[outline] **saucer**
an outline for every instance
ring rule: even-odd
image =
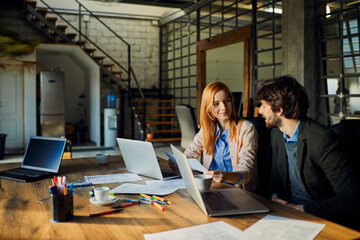
[[[90,198],[90,202],[96,205],[104,206],[105,205],[110,205],[116,202],[119,199],[115,196],[111,195],[110,194],[107,202],[97,202],[96,198],[94,197]]]

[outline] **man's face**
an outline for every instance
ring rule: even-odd
[[[261,108],[260,106],[259,112],[265,120],[267,129],[268,128],[271,129],[271,128],[280,127],[282,122],[280,116],[279,118],[280,113],[274,113],[271,108],[271,105],[269,104],[265,101],[261,100]]]

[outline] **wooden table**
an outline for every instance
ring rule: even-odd
[[[49,186],[52,179],[47,179],[32,183],[26,183],[0,179],[0,239],[144,239],[144,233],[152,233],[181,228],[217,221],[222,220],[240,229],[244,230],[266,215],[262,214],[241,215],[226,217],[207,217],[193,201],[185,190],[179,190],[165,197],[174,204],[165,206],[166,211],[162,212],[150,205],[142,204],[128,207],[121,213],[89,218],[89,214],[109,210],[110,206],[97,206],[90,203],[88,194],[89,188],[74,194],[74,211],[75,219],[69,222],[61,223],[54,223],[50,221],[50,210],[49,201],[38,202],[39,200],[49,197]],[[360,233],[337,224],[292,209],[255,195],[250,194],[272,210],[270,214],[327,224],[316,239],[351,239],[360,238]],[[95,158],[87,158],[63,160],[59,175],[66,175],[70,181],[76,181],[85,176],[111,173],[111,174],[125,172],[119,168],[124,167],[121,156],[112,156],[109,165],[97,165]],[[0,164],[0,170],[4,170],[21,165],[12,163],[13,164]],[[105,184],[112,188],[120,184]],[[129,195],[117,195],[121,197],[138,197]]]

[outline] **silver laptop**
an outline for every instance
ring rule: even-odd
[[[136,173],[145,176],[153,178],[162,180],[175,178],[180,176],[179,174],[171,170],[161,169],[156,156],[155,151],[151,142],[140,141],[120,138],[116,138],[127,169],[130,172]]]
[[[205,214],[209,216],[217,216],[234,215],[243,214],[260,213],[267,212],[270,210],[268,208],[259,202],[248,195],[244,190],[237,188],[216,189],[212,189],[204,191],[201,191],[197,188],[192,171],[185,155],[175,147],[171,145],[172,150],[174,154],[181,174],[186,186],[188,192],[193,199]]]

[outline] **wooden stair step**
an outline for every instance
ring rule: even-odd
[[[45,17],[47,13],[47,9],[43,8],[37,8],[36,11],[40,13],[43,17]]]
[[[67,33],[66,36],[67,36],[71,39],[73,40],[77,35],[76,33]]]
[[[94,56],[94,59],[98,61],[101,61],[106,58],[103,56]]]
[[[62,31],[64,34],[67,27],[66,25],[57,25],[56,27],[61,31]]]
[[[157,109],[168,110],[175,109],[175,107],[156,107],[152,106],[150,107],[146,107],[147,110]],[[144,107],[138,106],[137,109],[141,109]]]
[[[175,121],[160,121],[158,122],[146,122],[146,124],[155,125],[159,125],[174,124],[179,124],[179,122]]]
[[[124,72],[122,71],[111,71],[115,74],[118,74],[120,75]]]
[[[57,18],[55,17],[47,17],[46,19],[54,25],[55,25],[55,24],[57,20]]]
[[[165,100],[157,99],[146,99],[146,102],[158,103],[162,102],[163,103],[167,102],[165,103],[174,103],[177,101],[173,99],[163,99]],[[141,99],[135,99],[134,102],[143,102],[143,100]]]
[[[146,114],[146,117],[175,117],[178,115],[174,114]],[[139,114],[140,117],[143,117],[143,114]]]
[[[172,133],[181,132],[181,130],[179,129],[170,129],[166,130],[154,130],[151,132],[158,133]]]
[[[157,139],[153,138],[155,139],[147,140],[145,141],[154,142],[168,142],[177,141],[181,141],[181,138],[161,138]]]
[[[128,79],[129,78],[121,78],[122,81],[126,81],[127,83]]]
[[[112,67],[115,65],[111,63],[107,63],[109,64],[103,64],[103,66],[107,68]]]
[[[82,42],[76,41],[76,44],[80,46],[82,46],[86,44],[88,42],[86,41],[80,41]]]
[[[37,4],[37,3],[38,2],[34,1],[27,0],[26,3],[31,6],[31,7],[35,9]]]
[[[89,49],[85,48],[84,51],[88,53],[89,54],[90,54],[96,51],[96,49]]]

